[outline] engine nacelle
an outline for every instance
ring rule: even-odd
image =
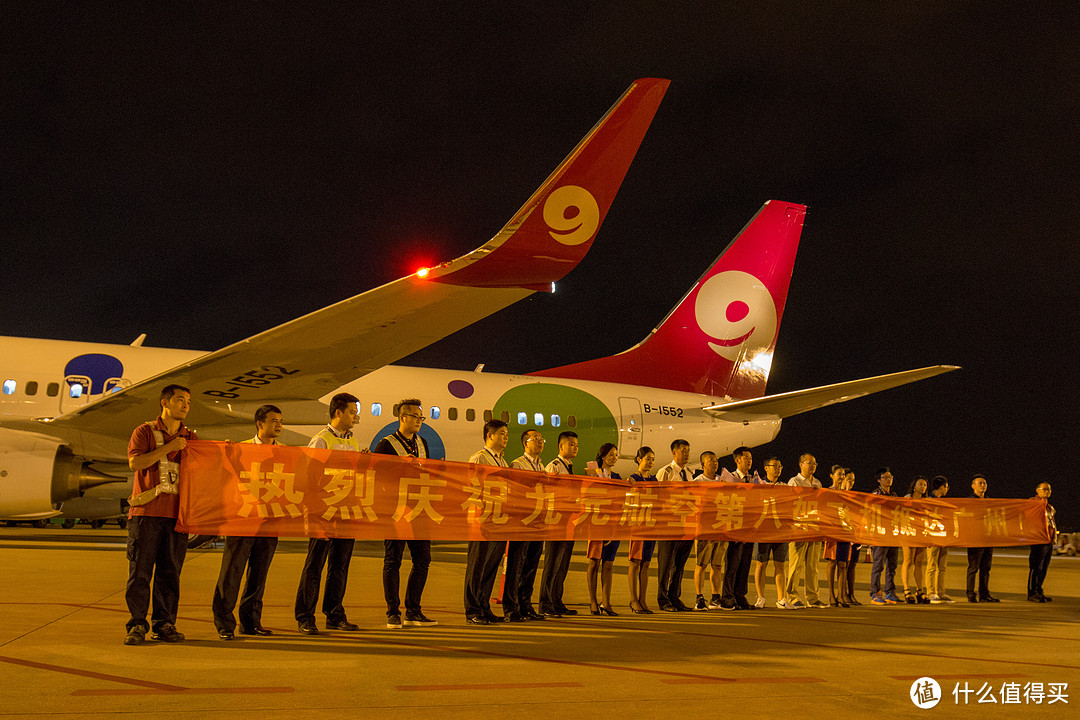
[[[85,466],[82,459],[73,455],[61,441],[45,435],[0,427],[0,516],[5,517],[56,511],[63,501],[81,496],[86,489],[101,484],[126,480],[95,471]]]

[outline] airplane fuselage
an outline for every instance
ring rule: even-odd
[[[523,452],[518,438],[526,429],[537,428],[546,438],[545,463],[556,457],[558,433],[570,429],[579,435],[580,452],[577,460],[583,469],[605,441],[618,445],[620,458],[616,469],[625,476],[635,471],[634,455],[643,444],[656,451],[656,469],[670,461],[669,444],[678,437],[690,441],[693,455],[709,449],[723,456],[739,445],[756,446],[772,440],[780,429],[780,419],[733,423],[720,420],[696,409],[732,399],[606,382],[389,365],[357,379],[318,399],[325,408],[332,394],[349,391],[360,399],[360,412],[353,432],[370,448],[396,429],[395,405],[404,398],[420,398],[428,419],[421,432],[434,457],[463,461],[483,445],[482,427],[491,417],[508,422],[512,440],[506,452],[509,460]],[[0,419],[6,426],[0,446],[7,447],[14,435],[19,441],[32,433],[10,427],[20,422],[59,416],[139,381],[201,356],[197,351],[4,337],[0,337],[0,388]],[[10,479],[0,485],[0,515],[53,514],[53,499],[40,491],[48,484],[18,482],[20,475],[41,471],[22,462],[24,453],[0,450],[0,458]],[[105,468],[115,473],[126,459],[125,443],[87,431],[63,440],[63,449],[75,457],[113,466]],[[206,425],[191,423],[203,439],[241,440],[251,436],[254,424],[236,416]],[[100,499],[111,501],[128,497],[131,482],[99,486],[85,492],[85,497],[65,503],[67,515],[81,505],[81,516],[93,515],[85,508]],[[283,402],[287,427],[284,441],[299,445],[320,428],[311,412],[291,423],[287,403]],[[146,406],[146,420],[154,419],[157,407]],[[37,426],[36,433],[48,435],[48,423]]]

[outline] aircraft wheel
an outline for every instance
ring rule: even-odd
[[[104,520],[90,520],[90,527],[93,529],[99,529],[103,527],[105,522]]]
[[[126,529],[128,524],[128,519],[126,518],[121,518],[119,519],[118,520],[118,524],[121,530],[122,529]]]
[[[48,520],[42,520],[37,520],[33,522],[33,527],[41,529],[45,528],[49,525]]]
[[[75,527],[76,521],[75,519],[64,519],[61,526],[65,529],[71,529]]]

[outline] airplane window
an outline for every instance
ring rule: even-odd
[[[48,384],[46,390],[46,394],[50,397],[54,397],[58,395],[59,391],[59,384],[54,382]]]
[[[510,416],[508,411],[502,411],[500,415],[500,419],[505,423],[509,424],[510,420]]]
[[[493,412],[490,410],[485,410],[484,413],[484,418],[485,422],[489,422],[492,420],[493,416]]]
[[[568,421],[568,426],[571,427],[576,427],[577,425],[576,417],[573,415],[569,415],[567,419]]]
[[[362,409],[362,404],[359,400],[355,403],[356,407],[357,415],[359,415]]]
[[[7,395],[11,395],[15,392],[17,384],[15,380],[9,379],[4,381],[3,386],[3,394]]]
[[[457,420],[458,416],[458,409],[455,407],[449,407],[448,410],[448,419],[452,421]]]
[[[381,403],[371,403],[371,414],[374,416],[381,416],[382,407]]]
[[[554,427],[560,427],[561,423],[561,417],[557,414],[551,414],[551,425]]]
[[[475,410],[470,408],[466,410],[466,421],[471,422],[475,420]]]
[[[538,426],[543,426],[544,422],[544,417],[543,413],[534,413],[534,424]]]
[[[526,412],[519,412],[517,415],[517,425],[526,425],[528,422],[528,417]]]
[[[26,383],[24,390],[26,395],[31,396],[36,395],[38,388],[38,381],[30,381]]]
[[[393,416],[395,417],[399,417],[400,404],[394,404],[392,411]]]
[[[430,406],[430,419],[436,420],[440,419],[441,411],[439,406]]]
[[[83,393],[83,385],[80,383],[73,383],[70,387],[69,396],[72,398],[80,398]]]

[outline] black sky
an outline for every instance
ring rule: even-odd
[[[589,257],[549,295],[535,296],[408,359],[410,364],[520,372],[618,352],[643,338],[767,198],[810,205],[770,382],[772,393],[938,363],[962,364],[960,372],[792,419],[758,457],[778,453],[793,474],[797,452],[810,448],[824,465],[853,465],[864,490],[875,467],[892,465],[902,491],[913,473],[948,474],[956,495],[975,469],[990,475],[991,495],[1028,497],[1037,479],[1052,479],[1061,524],[1075,527],[1080,493],[1066,474],[1078,396],[1075,382],[1077,237],[1080,10],[1072,3],[949,2],[880,4],[759,2],[725,10],[716,3],[545,3],[532,9],[480,3],[415,5],[212,2],[176,8],[6,3],[0,25],[3,93],[0,178],[4,273],[0,334],[125,343],[146,331],[149,345],[214,349],[429,264],[459,256],[491,237],[636,76],[669,77],[673,82]]]

